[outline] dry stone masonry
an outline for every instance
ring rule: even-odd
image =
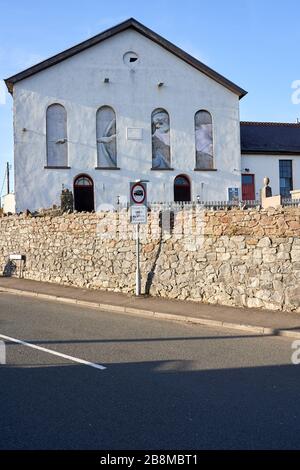
[[[142,247],[141,262],[143,292],[156,296],[235,306],[255,307],[276,310],[300,312],[300,208],[295,207],[264,210],[253,209],[245,210],[238,209],[214,211],[203,210],[193,206],[175,213],[173,230],[169,230],[167,217],[159,227],[159,212],[150,211],[148,225],[141,227]],[[134,228],[130,225],[128,212],[124,209],[119,212],[80,213],[34,217],[26,214],[0,218],[0,257],[3,273],[10,253],[18,253],[26,255],[25,278],[90,288],[133,293],[135,284],[135,251]]]

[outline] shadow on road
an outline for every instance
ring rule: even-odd
[[[149,338],[146,337],[142,338],[113,338],[107,339],[103,338],[95,339],[76,339],[50,340],[46,339],[42,340],[38,339],[30,339],[29,343],[40,345],[67,344],[91,344],[128,343],[132,343],[173,342],[181,341],[186,342],[192,341],[217,340],[244,340],[260,338],[260,339],[268,337],[275,337],[272,334],[268,335],[242,334],[244,335],[230,335],[222,336],[224,335],[212,336],[184,336]],[[7,341],[6,344],[10,346],[17,346],[16,342]]]
[[[0,449],[202,449],[239,449],[294,449],[300,447],[300,366],[287,365],[233,369],[193,370],[193,364],[188,361],[159,361],[135,363],[109,364],[104,372],[87,367],[73,364],[26,367],[0,366]]]

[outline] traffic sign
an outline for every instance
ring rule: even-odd
[[[146,183],[140,182],[134,182],[136,183],[131,182],[130,185],[130,205],[147,205],[147,187]]]
[[[139,180],[135,182],[130,182],[130,222],[136,226],[136,294],[138,297],[141,293],[141,284],[140,261],[140,238],[139,236],[140,224],[147,224],[147,214],[148,210],[147,205],[147,186],[146,181],[141,181]]]
[[[146,224],[147,222],[147,207],[144,205],[139,205],[141,206],[136,205],[132,205],[130,209],[130,219],[132,224]]]

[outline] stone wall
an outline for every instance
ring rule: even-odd
[[[174,229],[170,230],[167,216],[163,218],[163,228],[159,227],[159,214],[155,211],[149,212],[149,224],[141,227],[141,264],[143,292],[158,296],[237,306],[260,307],[268,309],[300,312],[300,208],[271,209],[266,211],[253,209],[247,210],[206,211],[194,207],[175,213]],[[26,255],[25,277],[30,279],[131,293],[135,290],[135,252],[134,227],[128,223],[128,214],[126,210],[112,213],[75,214],[33,217],[23,215],[0,218],[0,261],[4,270],[9,254],[18,253]]]

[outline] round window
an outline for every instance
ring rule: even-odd
[[[135,52],[129,51],[124,54],[123,59],[124,63],[131,68],[135,67],[138,63],[139,61],[139,57]]]

